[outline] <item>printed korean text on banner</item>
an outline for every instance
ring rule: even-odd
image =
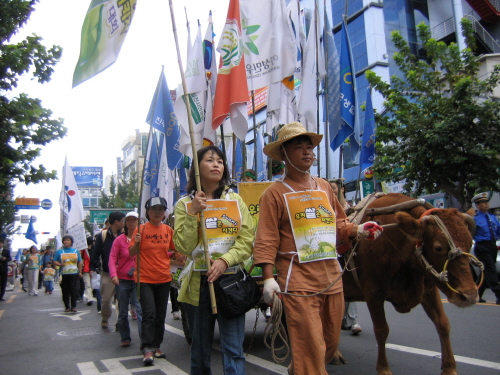
[[[240,139],[244,140],[248,129],[247,114],[248,88],[246,77],[245,63],[241,38],[241,26],[239,0],[230,0],[226,23],[223,29],[217,49],[221,55],[217,81],[217,86],[214,99],[212,128],[215,130],[225,121],[227,116],[230,115],[232,132]]]
[[[226,253],[234,243],[238,235],[241,228],[241,216],[238,201],[234,200],[206,200],[207,207],[204,211],[205,226],[207,233],[209,251],[211,259],[216,260]],[[202,241],[200,242],[191,254],[194,271],[205,271],[207,270]],[[228,268],[227,272],[234,272],[239,266]],[[188,211],[192,201],[186,203],[186,211]]]
[[[81,33],[81,39],[80,56],[74,71],[72,88],[91,78],[115,62],[131,25],[136,6],[136,0],[92,0],[84,20]]]
[[[369,167],[373,164],[375,157],[375,121],[372,101],[371,96],[371,91],[368,87],[367,92],[364,125],[361,148],[360,165],[361,171]]]
[[[61,233],[66,234],[67,230],[72,227],[81,222],[85,219],[85,214],[74,175],[69,164],[66,156],[63,170],[62,187],[59,203],[61,208]]]
[[[286,77],[294,74],[296,61],[296,51],[291,23],[287,17],[285,0],[240,0],[242,29],[242,39],[245,58],[246,76],[249,91],[268,86],[274,82],[278,82]]]
[[[317,190],[318,191],[305,191],[286,193],[284,195],[291,223],[298,258],[301,263],[337,258],[336,243],[336,226],[335,213],[329,202],[325,192]]]
[[[342,25],[342,33],[340,63],[340,97],[341,125],[337,133],[331,134],[334,138],[331,142],[331,147],[333,151],[340,147],[348,137],[354,133],[355,119],[355,101],[354,82],[355,78],[353,72],[353,65],[351,60],[349,43],[346,23],[343,20]]]
[[[165,77],[163,67],[162,69],[152,102],[146,119],[147,123],[159,131],[165,134],[168,165],[169,169],[174,169],[182,155],[179,150],[180,144],[180,132],[176,114],[175,114],[171,96]]]

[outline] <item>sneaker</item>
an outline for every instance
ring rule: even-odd
[[[87,306],[92,306],[93,302],[92,300],[91,300],[87,302]]]
[[[152,352],[147,352],[143,354],[145,355],[144,356],[143,361],[144,365],[149,366],[147,365],[152,365],[154,361],[154,353]]]
[[[38,293],[36,291],[33,296],[38,296]]]
[[[478,303],[486,303],[486,300],[485,300],[481,298],[478,300]]]
[[[109,325],[108,321],[103,319],[101,322],[101,327],[104,328],[108,328],[109,326]]]
[[[52,294],[52,291],[50,291],[49,294]]]
[[[131,311],[131,315],[133,319],[133,320],[137,320],[138,318],[136,311]]]
[[[77,311],[77,309],[75,308],[71,308],[70,311],[74,313],[78,312]]]
[[[125,340],[121,342],[121,346],[123,347],[127,347],[130,346],[131,342],[130,340]]]
[[[68,309],[67,307],[65,310],[65,313],[69,313],[70,311],[69,307]]]
[[[166,357],[165,353],[161,352],[160,348],[158,347],[156,347],[156,350],[154,354],[154,357],[159,358],[166,358]]]
[[[362,330],[359,324],[355,324],[351,327],[351,331],[353,335],[358,335],[361,331],[362,333]]]
[[[172,312],[173,321],[174,320],[180,320],[181,318],[180,312],[179,311],[176,311]]]

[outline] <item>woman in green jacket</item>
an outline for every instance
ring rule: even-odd
[[[247,207],[239,195],[228,188],[229,180],[229,173],[223,153],[216,146],[208,146],[198,151],[199,171],[202,191],[195,194],[196,189],[194,168],[190,169],[187,191],[195,195],[180,198],[175,207],[175,221],[174,242],[177,250],[188,256],[189,260],[185,268],[178,300],[183,303],[187,316],[192,335],[191,356],[191,375],[211,374],[211,351],[215,323],[217,319],[220,332],[224,375],[245,375],[245,363],[243,349],[245,330],[245,315],[231,319],[221,314],[212,314],[208,284],[237,271],[239,264],[251,256],[254,237],[254,224]],[[203,210],[211,258],[211,268],[207,273],[201,235],[199,227],[199,214]]]

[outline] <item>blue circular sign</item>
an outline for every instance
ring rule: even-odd
[[[47,199],[45,199],[41,201],[41,207],[46,210],[50,210],[48,209],[52,208],[52,204],[51,200]]]

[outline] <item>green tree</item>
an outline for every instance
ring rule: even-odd
[[[55,66],[62,54],[62,49],[58,46],[53,46],[48,49],[41,44],[42,38],[36,35],[29,36],[20,42],[16,43],[10,43],[10,39],[28,20],[38,0],[9,0],[11,1],[0,1],[0,145],[0,194],[9,194],[17,182],[29,184],[56,179],[56,170],[49,171],[42,165],[36,166],[32,163],[41,153],[40,147],[65,136],[67,130],[63,125],[63,119],[53,119],[51,111],[43,107],[39,99],[31,98],[25,93],[21,93],[17,96],[12,96],[11,91],[17,88],[21,75],[30,74],[41,84],[50,81]],[[0,224],[2,229],[13,219],[10,212],[1,210]]]
[[[478,190],[497,190],[500,173],[500,132],[498,128],[500,121],[500,101],[491,94],[500,81],[500,66],[496,65],[487,77],[478,78],[480,59],[474,55],[475,39],[471,22],[463,18],[462,27],[468,48],[461,51],[455,43],[447,45],[432,38],[428,27],[423,23],[418,25],[418,35],[426,55],[426,60],[419,59],[411,53],[410,48],[399,32],[392,32],[392,39],[398,51],[394,55],[394,60],[405,79],[392,75],[390,85],[372,71],[366,73],[369,83],[384,96],[385,115],[376,114],[377,130],[376,158],[374,169],[379,179],[398,181],[406,180],[405,188],[407,192],[414,190],[416,194],[444,192],[456,198],[465,212],[471,205],[471,199]]]

